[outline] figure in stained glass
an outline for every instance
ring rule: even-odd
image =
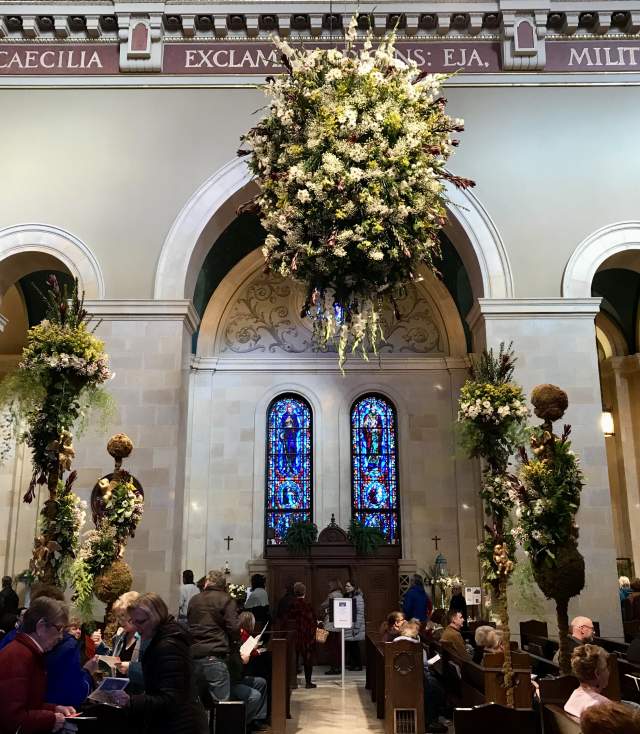
[[[361,398],[353,404],[351,413],[352,483],[352,511],[355,518],[366,525],[380,528],[390,545],[399,543],[398,522],[398,501],[395,410],[390,402],[381,396],[369,395]]]
[[[277,397],[269,407],[267,419],[268,430],[266,493],[266,536],[268,544],[281,544],[289,526],[294,522],[311,520],[312,490],[311,468],[312,446],[312,419],[310,406],[302,397],[291,395]]]
[[[280,422],[282,430],[280,436],[282,444],[282,451],[287,468],[292,471],[295,469],[298,445],[297,447],[299,424],[298,417],[294,411],[293,403],[287,402],[285,412],[282,416]]]

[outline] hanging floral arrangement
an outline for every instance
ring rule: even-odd
[[[462,446],[470,457],[480,457],[483,462],[482,480],[480,493],[487,519],[484,540],[479,544],[478,549],[483,584],[491,590],[492,606],[499,618],[504,642],[504,681],[509,705],[513,706],[513,672],[511,662],[509,620],[507,604],[507,590],[509,579],[515,568],[515,545],[510,514],[516,502],[518,482],[509,471],[509,458],[526,440],[525,426],[528,413],[522,388],[513,381],[515,361],[512,349],[501,344],[497,357],[491,349],[472,361],[471,376],[462,387],[459,402],[458,421]]]
[[[272,100],[265,118],[241,139],[249,147],[238,155],[250,155],[249,165],[261,188],[253,204],[258,206],[267,235],[263,250],[267,270],[304,283],[307,295],[301,315],[312,318],[315,346],[321,350],[336,341],[341,369],[348,349],[366,356],[384,339],[379,322],[382,305],[388,298],[397,313],[395,297],[409,283],[418,279],[421,264],[433,270],[440,253],[438,233],[446,221],[444,180],[466,189],[474,182],[453,175],[444,167],[457,141],[453,135],[463,130],[463,120],[449,118],[445,112],[446,101],[440,94],[444,75],[426,75],[413,63],[396,58],[393,33],[385,37],[374,50],[370,36],[356,48],[356,18],[349,25],[344,49],[294,49],[281,39],[274,39],[287,73],[267,80],[264,90]]]

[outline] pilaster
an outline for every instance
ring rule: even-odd
[[[564,420],[572,425],[572,441],[574,450],[580,458],[585,479],[578,521],[580,529],[580,549],[585,558],[587,575],[585,588],[580,596],[572,601],[570,611],[572,615],[583,614],[599,620],[604,636],[622,637],[615,561],[616,555],[604,439],[599,424],[602,409],[595,337],[594,320],[600,305],[600,298],[550,298],[546,299],[479,299],[468,318],[477,351],[484,345],[497,349],[501,343],[513,343],[517,358],[515,378],[529,395],[534,386],[541,383],[553,383],[563,388],[569,396],[569,407]]]

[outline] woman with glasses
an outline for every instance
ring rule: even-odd
[[[45,654],[54,648],[61,639],[68,621],[68,611],[62,602],[46,597],[40,597],[34,601],[25,613],[21,629],[14,640],[0,651],[0,730],[0,734],[36,734],[59,731],[64,725],[65,717],[75,713],[73,707],[45,703],[47,680]]]
[[[190,639],[188,633],[169,614],[165,603],[156,593],[146,593],[130,603],[127,610],[132,623],[144,642],[149,641],[142,657],[142,669],[144,681],[144,694],[130,695],[122,690],[112,693],[115,703],[126,708],[131,725],[141,725],[144,731],[155,734],[204,734],[207,728],[205,712],[196,695],[190,655]]]

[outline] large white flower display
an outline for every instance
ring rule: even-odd
[[[418,271],[421,263],[434,270],[440,251],[438,233],[446,221],[444,178],[465,189],[474,182],[449,173],[444,166],[458,140],[452,136],[463,129],[463,120],[450,118],[445,112],[446,101],[440,93],[444,75],[426,75],[413,63],[396,58],[393,33],[386,37],[374,48],[370,36],[356,43],[356,19],[351,20],[343,48],[295,49],[280,39],[275,39],[286,74],[268,79],[264,89],[271,100],[266,116],[242,138],[250,158],[249,164],[261,188],[255,201],[268,234],[263,248],[267,269],[305,283],[307,296],[302,313],[313,320],[315,343],[320,349],[336,341],[341,369],[348,349],[375,352],[382,336],[379,317],[383,301],[388,298],[395,305],[395,296],[402,287],[420,278]]]

